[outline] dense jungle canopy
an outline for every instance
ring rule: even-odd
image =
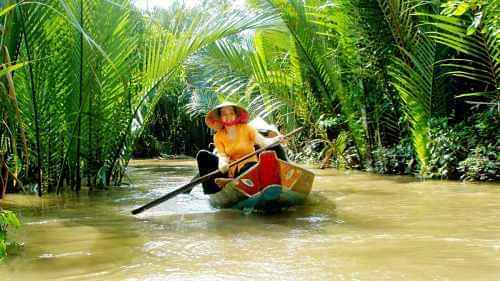
[[[0,192],[46,192],[79,191],[82,185],[97,188],[121,184],[130,157],[166,157],[176,154],[193,155],[211,141],[211,131],[204,125],[203,116],[210,108],[224,100],[234,101],[247,107],[251,113],[276,124],[284,132],[300,126],[307,128],[289,144],[292,160],[318,162],[324,167],[356,168],[391,174],[414,174],[424,177],[471,180],[500,180],[500,174],[500,57],[499,0],[450,0],[446,1],[370,0],[301,1],[297,0],[199,1],[194,4],[172,1],[164,7],[142,7],[129,0],[47,0],[43,1],[1,0],[0,22],[2,62],[0,73],[0,157],[2,169]]]

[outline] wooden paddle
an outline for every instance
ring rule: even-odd
[[[136,215],[159,204],[172,198],[192,188],[193,187],[210,179],[221,173],[219,170],[215,170],[215,171],[192,180],[192,181],[163,196],[156,199],[138,208],[132,210],[132,214]],[[240,163],[263,151],[268,149],[275,145],[279,144],[280,141],[276,141],[265,147],[259,149],[252,153],[248,154],[237,160],[229,163],[228,167],[231,167]],[[284,136],[285,139],[295,134],[304,128],[300,127],[291,132]]]

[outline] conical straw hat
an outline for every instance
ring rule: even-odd
[[[205,119],[205,122],[207,125],[209,127],[216,130],[220,129],[224,126],[223,125],[220,119],[220,110],[221,108],[230,106],[234,107],[236,112],[237,118],[239,118],[241,123],[247,123],[249,119],[249,114],[247,110],[243,107],[235,103],[229,102],[224,102],[214,107],[209,113],[208,111],[207,115]]]

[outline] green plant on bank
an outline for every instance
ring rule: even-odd
[[[337,167],[341,168],[341,167],[345,166],[345,162],[346,162],[344,153],[345,153],[347,141],[347,133],[343,130],[342,133],[337,136],[338,137],[330,141],[328,138],[324,139],[315,139],[311,141],[313,146],[314,142],[322,143],[324,147],[320,152],[321,166],[320,164],[320,169],[329,168],[333,158],[335,158],[339,164]]]
[[[321,156],[320,151],[321,153],[321,148],[313,145],[312,146],[309,142],[309,145],[305,144],[306,145],[302,145],[301,150],[291,150],[287,151],[289,159],[296,162],[304,163],[310,165],[316,165],[320,164]]]
[[[374,160],[373,167],[374,171],[381,174],[410,174],[417,173],[418,169],[417,168],[418,165],[415,156],[415,152],[411,140],[407,138],[402,140],[401,142],[390,147],[379,147],[373,151],[373,156]]]
[[[16,215],[11,211],[0,209],[0,261],[2,261],[7,255],[7,249],[10,243],[7,238],[7,234],[8,228],[16,228],[20,227],[20,223]]]
[[[391,83],[396,89],[402,102],[403,110],[410,124],[412,141],[420,165],[421,173],[425,173],[428,167],[428,160],[429,152],[427,148],[429,128],[427,122],[436,112],[435,106],[447,106],[434,100],[440,94],[434,66],[437,60],[436,45],[426,34],[421,24],[421,19],[414,14],[420,10],[432,11],[435,7],[422,1],[404,0],[391,1],[387,0],[378,0],[386,19],[389,24],[398,50],[389,67],[389,73],[391,77]]]
[[[466,138],[470,136],[466,126],[457,126],[458,128],[449,126],[447,118],[441,118],[439,119],[433,119],[429,120],[429,127],[431,128],[429,132],[429,143],[427,144],[429,152],[429,168],[425,176],[444,179],[455,179],[459,178],[458,173],[458,165],[460,161],[466,157],[467,153]]]
[[[500,180],[500,152],[498,148],[491,144],[487,145],[479,145],[470,151],[467,158],[459,163],[458,170],[463,174],[459,179],[471,181],[475,180],[484,181],[496,181]]]
[[[321,163],[320,168],[326,168],[330,167],[334,159],[337,168],[341,168],[347,166],[347,158],[345,154],[349,138],[349,133],[345,131],[341,131],[331,140],[327,133],[329,129],[339,128],[344,121],[338,116],[334,118],[329,118],[322,114],[317,122],[316,134],[321,138],[313,139],[309,144],[310,147],[322,147],[319,153],[319,160]]]
[[[474,114],[466,120],[454,125],[449,125],[447,119],[436,119],[430,121],[431,130],[429,148],[431,152],[430,159],[430,172],[426,176],[437,178],[471,180],[499,180],[500,170],[500,122],[496,108],[492,107],[487,111]]]

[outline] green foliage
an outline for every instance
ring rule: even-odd
[[[468,16],[472,16],[473,19],[467,29],[466,35],[469,36],[474,34],[478,29],[481,24],[483,16],[484,15],[482,9],[484,7],[497,5],[494,1],[482,0],[466,0],[468,1],[460,0],[448,0],[447,2],[442,4],[441,6],[443,9],[441,14],[448,16],[454,16],[458,17],[469,14]]]
[[[373,151],[373,156],[374,160],[373,167],[374,171],[381,174],[414,174],[417,170],[417,164],[415,156],[415,152],[412,143],[409,139],[404,139],[399,143],[390,147],[379,147]]]
[[[500,151],[498,151],[498,148],[490,144],[488,146],[480,145],[471,150],[468,155],[467,158],[459,163],[458,169],[462,174],[461,179],[463,180],[496,181],[500,180]]]
[[[273,17],[255,13],[250,15],[230,10],[219,12],[200,9],[187,9],[182,5],[173,5],[169,11],[158,10],[148,14],[137,10],[129,0],[107,1],[96,0],[84,1],[69,1],[50,0],[41,2],[28,2],[2,9],[2,21],[13,28],[2,29],[2,42],[9,46],[14,42],[11,52],[16,54],[16,60],[27,67],[15,69],[7,65],[1,75],[5,75],[16,69],[14,80],[19,105],[4,104],[7,87],[2,88],[1,110],[10,116],[7,121],[13,136],[22,129],[27,131],[31,170],[43,170],[44,189],[61,192],[65,181],[78,192],[80,186],[80,171],[87,175],[89,185],[95,185],[105,177],[105,185],[110,184],[112,179],[120,179],[123,169],[130,157],[134,144],[154,117],[154,109],[163,94],[162,87],[183,77],[184,66],[190,57],[221,38],[234,35],[246,30],[273,24]],[[15,109],[19,107],[22,114],[15,116]]]
[[[20,227],[20,222],[15,214],[11,211],[0,209],[0,261],[2,261],[7,255],[7,247],[9,243],[7,239],[7,231],[9,227],[17,228]]]
[[[427,124],[428,120],[434,116],[435,98],[439,93],[437,89],[434,65],[437,59],[435,43],[426,35],[421,23],[421,19],[414,15],[418,10],[432,10],[433,7],[413,0],[387,1],[380,0],[380,5],[390,25],[399,54],[393,58],[392,64],[388,68],[392,79],[391,83],[396,89],[403,103],[404,112],[407,116],[411,126],[412,140],[422,173],[425,173],[427,169],[429,152],[427,147],[429,128]],[[440,104],[443,108],[447,104]]]
[[[468,136],[469,130],[462,126],[455,128],[448,126],[448,121],[444,118],[439,119],[431,119],[429,126],[430,127],[428,148],[430,153],[429,158],[429,168],[426,176],[444,179],[455,179],[459,178],[457,169],[460,160],[464,158],[467,153],[465,140]]]
[[[300,144],[300,150],[292,150],[288,151],[288,156],[290,160],[311,165],[316,165],[320,163],[321,159],[321,153],[323,146],[318,142],[312,142],[310,141],[306,144]]]
[[[315,139],[311,141],[311,145],[318,144],[322,144],[323,147],[320,152],[319,156],[322,163],[320,168],[327,168],[332,161],[332,159],[335,163],[335,166],[341,168],[347,166],[347,158],[346,153],[349,135],[346,131],[342,131],[332,140],[328,139],[326,136],[322,139]]]
[[[436,42],[451,48],[459,52],[462,57],[454,58],[448,58],[442,61],[441,65],[448,68],[448,75],[462,78],[482,84],[479,91],[465,91],[458,96],[474,100],[478,98],[498,105],[500,101],[500,53],[499,26],[500,2],[496,0],[491,1],[479,0],[465,1],[451,0],[443,5],[442,15],[429,15],[428,25],[436,28],[428,33]]]
[[[168,91],[159,101],[155,108],[152,120],[143,133],[140,139],[136,142],[134,156],[137,157],[150,157],[167,156],[183,154],[193,156],[201,149],[206,147],[210,141],[208,137],[209,130],[204,123],[204,117],[197,114],[190,115],[195,112],[191,109],[186,110],[188,104],[194,106],[196,102],[190,102],[190,98],[199,96],[182,87],[184,84],[179,84],[178,88],[171,85],[164,87],[164,91]],[[195,106],[201,106],[199,102]]]
[[[478,0],[423,1],[411,0],[339,0],[335,2],[287,0],[250,0],[251,10],[233,10],[227,1],[205,2],[190,9],[179,0],[169,7],[148,12],[137,10],[129,0],[105,1],[67,1],[53,0],[18,3],[6,0],[0,11],[3,27],[0,31],[3,63],[0,69],[0,110],[3,114],[0,135],[2,153],[13,177],[29,180],[36,178],[32,172],[42,168],[44,189],[61,191],[64,180],[78,191],[80,172],[87,176],[90,185],[118,184],[134,149],[152,153],[148,155],[183,153],[192,154],[208,142],[208,130],[203,123],[203,115],[221,100],[231,100],[247,106],[250,112],[278,125],[285,132],[300,125],[307,128],[300,140],[292,142],[297,160],[308,158],[341,167],[357,167],[369,162],[381,173],[417,173],[436,178],[493,179],[498,173],[498,141],[500,50],[498,36],[498,1]],[[471,103],[482,106],[470,111]],[[462,122],[463,114],[472,116]]]
[[[467,180],[478,180],[482,181],[489,180],[500,180],[500,117],[496,108],[493,107],[486,111],[473,114],[465,123],[465,129],[459,126],[458,130],[464,131],[464,137],[467,143],[466,150],[468,153],[466,158],[459,163],[458,169],[460,172],[460,179]]]
[[[474,114],[466,120],[450,127],[446,119],[434,119],[429,122],[431,127],[429,147],[430,154],[429,169],[427,176],[435,178],[475,180],[498,180],[499,170],[500,148],[500,127],[498,118],[495,107],[490,110]]]

